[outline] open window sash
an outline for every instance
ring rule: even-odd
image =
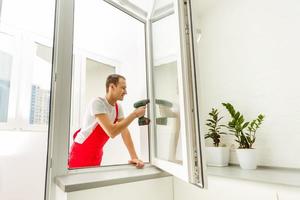
[[[151,101],[151,106],[150,113],[152,121],[150,129],[151,163],[161,169],[185,181],[196,185],[203,188],[206,187],[206,177],[204,173],[203,158],[201,149],[203,140],[200,136],[198,101],[197,102],[195,59],[194,54],[194,44],[192,21],[191,2],[186,0],[171,1],[167,4],[154,4],[147,31],[148,35],[148,45],[149,69],[149,94]]]

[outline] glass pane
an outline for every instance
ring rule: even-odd
[[[178,79],[177,61],[179,49],[178,43],[179,39],[174,13],[152,23],[153,59],[154,94],[156,100],[155,104],[156,132],[155,130],[156,148],[156,157],[165,160],[177,163],[182,165],[182,158],[180,130],[180,109],[179,102]]]
[[[1,14],[0,19],[0,123],[0,156],[0,199],[26,199],[35,200],[44,199],[48,136],[49,96],[52,63],[51,60],[54,28],[55,0],[0,0],[0,10]]]
[[[90,113],[90,103],[96,98],[106,99],[106,79],[109,74],[116,73],[122,75],[126,78],[127,92],[123,101],[119,99],[118,104],[122,109],[125,117],[131,113],[134,109],[133,105],[136,101],[147,98],[146,75],[145,44],[145,24],[112,6],[104,1],[92,0],[75,0],[74,31],[74,47],[73,51],[74,55],[72,85],[72,104],[70,142],[70,152],[73,152],[73,146],[79,144],[85,146],[84,142],[80,143],[76,135],[74,143],[73,135],[78,129],[87,130],[89,126],[86,113]],[[127,164],[130,157],[127,149],[123,142],[120,134],[116,137],[108,140],[102,148],[103,154],[101,166],[123,164]],[[148,126],[140,127],[136,121],[135,121],[128,126],[137,155],[144,161],[148,162]],[[94,113],[88,119],[92,119],[92,123],[97,122]],[[95,167],[100,165],[98,164],[94,165],[88,164],[82,167]],[[88,131],[87,137],[83,139],[85,142],[91,132],[92,131]],[[82,132],[78,132],[80,138]]]
[[[11,76],[12,60],[12,56],[7,53],[0,51],[0,72],[1,70],[0,77],[0,122],[7,122],[8,118],[8,108],[9,98],[10,88]]]
[[[34,57],[34,61],[32,73],[31,95],[30,112],[30,124],[48,125],[49,111],[50,96],[51,70],[51,63],[52,55],[51,48],[37,43],[36,48],[36,54]]]

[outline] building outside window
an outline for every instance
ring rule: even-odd
[[[42,89],[42,88],[36,85],[32,85],[31,98],[30,120],[30,124],[48,124],[49,112],[50,90]]]

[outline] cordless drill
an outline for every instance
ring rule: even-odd
[[[150,119],[143,116],[139,118],[138,121],[139,126],[148,125],[150,123]],[[150,100],[148,99],[143,99],[145,100],[141,100],[133,104],[135,105],[132,105],[136,108],[143,106],[144,106],[150,102]]]

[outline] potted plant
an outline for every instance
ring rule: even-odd
[[[237,150],[237,155],[241,168],[246,169],[256,169],[257,165],[256,154],[256,149],[252,147],[256,139],[256,132],[258,128],[259,128],[263,121],[265,116],[261,114],[258,115],[258,117],[250,122],[246,122],[243,115],[239,112],[235,110],[233,106],[229,103],[222,103],[223,106],[227,109],[231,116],[231,121],[228,122],[228,126],[227,127],[231,133],[235,136],[235,140],[239,145],[238,149]]]
[[[225,125],[219,125],[220,120],[224,117],[219,117],[219,113],[217,109],[212,108],[212,110],[209,114],[210,118],[205,121],[207,121],[206,126],[208,126],[208,132],[209,133],[205,134],[205,139],[212,139],[213,143],[213,147],[206,147],[206,159],[207,165],[212,166],[228,166],[229,158],[229,148],[220,144],[221,135],[227,133],[221,132],[221,127]]]

